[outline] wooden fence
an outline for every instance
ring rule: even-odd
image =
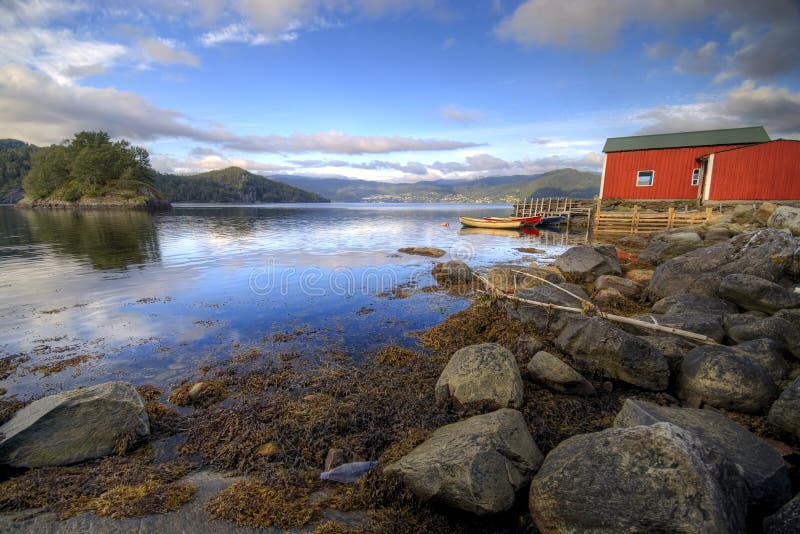
[[[702,211],[677,211],[673,208],[669,208],[666,212],[642,212],[638,206],[634,206],[633,211],[627,212],[602,212],[598,201],[598,208],[595,212],[594,225],[594,234],[645,234],[654,233],[668,229],[697,225],[710,220],[713,209],[709,207]]]

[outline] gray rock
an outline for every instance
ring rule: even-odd
[[[527,305],[513,302],[508,302],[506,306],[508,316],[524,322],[532,322],[537,332],[541,334],[557,334],[568,324],[579,319],[579,314],[572,312],[553,310],[544,307]],[[517,297],[528,300],[550,304],[575,308],[581,308],[582,304],[580,300],[557,288],[547,285],[543,285],[534,288],[521,290],[516,293]],[[585,291],[578,285],[565,283],[558,286],[581,298],[588,300],[589,298]]]
[[[800,438],[800,376],[791,382],[783,391],[780,396],[773,404],[769,412],[768,419],[770,423]]]
[[[785,350],[793,355],[797,358],[800,358],[800,332],[789,322],[784,319],[774,316],[754,321],[744,322],[743,324],[731,325],[727,330],[727,336],[736,343],[740,343],[751,340],[766,338],[774,340],[780,343]]]
[[[524,357],[526,359],[530,358],[538,352],[545,348],[545,344],[534,336],[520,336],[515,342],[513,348],[514,352],[519,355]]]
[[[800,494],[798,494],[781,508],[778,512],[766,518],[763,522],[763,530],[764,534],[797,534],[800,523]]]
[[[669,295],[676,295],[682,293],[697,293],[716,295],[723,278],[729,274],[752,274],[774,282],[779,282],[786,277],[790,278],[800,273],[800,241],[786,232],[772,229],[766,229],[753,233],[739,235],[725,242],[692,251],[667,261],[659,265],[649,284],[649,294],[651,299],[656,300]]]
[[[739,204],[735,206],[731,216],[731,220],[737,223],[744,224],[748,224],[752,222],[754,218],[755,213],[755,209],[754,204]]]
[[[782,344],[776,340],[763,338],[743,342],[733,347],[736,352],[745,357],[758,364],[773,381],[777,383],[783,379],[789,369],[789,364],[783,356],[784,352],[784,348]]]
[[[691,350],[684,359],[677,382],[677,393],[680,398],[685,399],[698,396],[711,406],[747,413],[758,413],[768,408],[777,395],[777,389],[773,381],[759,364],[730,347],[718,345],[719,346],[701,346]]]
[[[638,259],[641,262],[657,265],[663,262],[691,251],[703,246],[703,240],[696,232],[679,230],[671,233],[666,233],[655,237],[648,246],[639,254]]]
[[[738,533],[745,531],[745,511],[746,489],[737,469],[718,454],[704,445],[693,433],[668,423],[658,423],[651,426],[637,426],[629,428],[612,428],[599,432],[574,436],[564,441],[549,453],[531,484],[529,505],[534,521],[541,532],[681,532]]]
[[[717,316],[721,318],[729,314],[735,314],[738,310],[737,306],[727,301],[714,296],[690,293],[683,293],[678,295],[668,296],[659,300],[653,304],[652,309],[653,313],[670,315],[689,314],[701,314]]]
[[[472,269],[465,262],[458,260],[452,260],[445,262],[436,264],[432,270],[432,274],[437,282],[441,284],[464,284],[472,281]]]
[[[566,281],[562,275],[551,269],[543,267],[537,267],[531,266],[527,267],[512,265],[502,265],[491,268],[487,274],[487,280],[495,287],[504,292],[513,293],[518,290],[541,286],[546,284],[532,275],[556,284],[564,283]]]
[[[614,289],[627,298],[636,299],[640,297],[642,289],[641,285],[629,279],[611,275],[600,275],[595,282],[595,288],[599,290],[606,289]]]
[[[641,425],[651,425],[662,422],[670,423],[690,431],[699,437],[704,444],[715,449],[720,455],[740,466],[750,494],[749,502],[764,509],[775,510],[791,497],[791,485],[787,468],[781,455],[763,440],[737,423],[715,411],[686,408],[674,408],[664,407],[643,401],[627,399],[614,422],[614,427],[629,427]]]
[[[755,219],[762,224],[766,225],[769,219],[777,208],[777,205],[769,202],[763,202],[755,214]]]
[[[800,208],[797,208],[789,206],[777,206],[766,222],[769,227],[780,229],[788,229],[794,235],[800,235]]]
[[[726,241],[731,238],[731,232],[727,227],[723,226],[716,227],[712,227],[707,230],[704,237],[704,245],[707,246],[718,243]]]
[[[626,249],[633,249],[640,250],[646,247],[650,242],[650,237],[640,234],[631,234],[619,238],[614,242],[620,247]]]
[[[599,308],[604,311],[622,308],[631,304],[630,300],[617,290],[613,288],[605,288],[597,291],[592,298],[593,303]]]
[[[592,384],[570,366],[555,356],[545,351],[540,351],[534,355],[527,366],[528,373],[537,382],[553,391],[570,395],[591,396],[597,394]]]
[[[770,314],[786,308],[795,308],[800,307],[800,294],[794,293],[775,283],[766,280],[758,276],[742,274],[732,274],[723,278],[719,290],[719,295],[723,298],[735,303],[745,310],[761,311]]]
[[[704,335],[717,342],[721,342],[725,336],[725,331],[722,317],[708,314],[696,313],[691,313],[687,314],[652,314],[635,316],[634,318],[642,321],[655,323],[660,325],[679,329]],[[639,329],[643,333],[645,329]],[[638,328],[633,325],[632,328]]]
[[[670,335],[655,335],[638,336],[648,343],[664,355],[668,363],[671,377],[677,375],[684,358],[687,353],[697,345],[681,337]]]
[[[794,309],[784,309],[777,312],[773,316],[787,321],[793,325],[800,332],[800,308],[796,308]]]
[[[606,320],[597,317],[586,320],[573,322],[562,331],[555,342],[556,346],[565,353],[570,355],[586,367],[601,372],[604,376],[617,379],[647,389],[661,391],[667,388],[669,380],[669,369],[665,357],[649,343],[615,326]]]
[[[422,501],[432,501],[480,515],[496,513],[507,510],[513,505],[516,492],[530,480],[541,464],[543,457],[535,443],[520,412],[508,408],[477,416],[439,428],[427,440],[398,461],[386,467],[389,473],[397,473],[411,492]]]
[[[499,344],[486,343],[462,348],[453,354],[437,382],[435,388],[435,395],[438,403],[445,404],[451,401],[459,406],[466,407],[470,405],[484,405],[494,408],[521,407],[523,400],[523,384],[515,356]]]
[[[13,418],[0,428],[3,438],[0,442],[0,464],[29,468],[70,464],[101,457],[113,453],[118,437],[130,433],[136,441],[145,438],[150,434],[149,423],[142,399],[130,384],[122,382],[107,382],[90,387],[72,390],[45,397],[33,402],[16,413]]]
[[[592,282],[602,275],[615,275],[620,276],[622,273],[616,250],[613,246],[606,245],[598,246],[581,245],[569,249],[555,260],[553,265],[569,278],[576,281]]]

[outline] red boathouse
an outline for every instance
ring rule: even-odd
[[[612,138],[608,139],[603,150],[605,155],[600,192],[600,199],[651,200],[745,201],[764,200],[800,200],[800,141],[782,140],[771,141],[763,127],[744,128]]]

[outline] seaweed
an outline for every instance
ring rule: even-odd
[[[186,487],[172,484],[187,474],[192,466],[185,462],[178,462],[150,465],[146,458],[136,457],[110,456],[101,460],[76,466],[36,468],[0,483],[0,511],[24,510],[34,508],[42,508],[56,512],[62,519],[84,511],[96,511],[106,509],[104,504],[113,502],[120,511],[116,517],[125,517],[173,510],[178,502],[185,502],[191,495]],[[124,507],[122,502],[126,496],[128,500]]]
[[[305,487],[294,486],[277,488],[255,480],[238,481],[222,491],[208,502],[206,509],[213,519],[223,519],[241,526],[290,528],[305,526],[320,514],[320,506],[309,502],[310,490]]]

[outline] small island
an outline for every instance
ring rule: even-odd
[[[17,203],[17,207],[122,207],[160,209],[169,207],[170,203],[152,182],[153,171],[150,165],[149,153],[144,148],[132,145],[126,140],[112,141],[107,133],[100,131],[82,131],[75,134],[72,140],[65,141],[58,145],[39,148],[32,153],[30,172],[23,177],[24,198]]]

